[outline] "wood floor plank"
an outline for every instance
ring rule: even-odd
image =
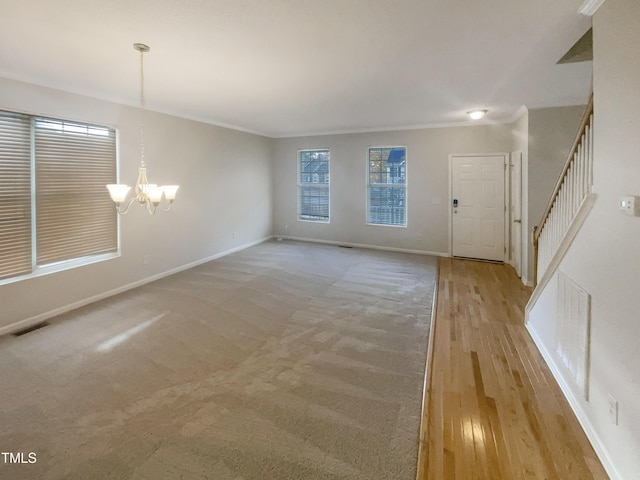
[[[532,289],[523,286],[510,266],[441,257],[439,265],[439,289],[437,299],[432,358],[428,379],[423,439],[426,443],[418,480],[517,479],[607,479],[607,475],[551,373],[524,327],[524,308]]]

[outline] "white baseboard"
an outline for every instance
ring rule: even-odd
[[[298,237],[279,235],[274,235],[273,238],[288,240],[300,241],[314,243],[343,246],[378,250],[417,254],[444,257],[450,257],[448,253],[406,249],[391,247],[345,242],[317,239],[302,237]]]
[[[613,480],[624,480],[615,467],[605,447],[595,429],[588,416],[579,403],[572,390],[565,380],[559,367],[554,358],[544,344],[531,324],[527,323],[526,328],[557,382],[582,428],[583,429],[608,475]]]
[[[108,291],[102,292],[98,294],[72,303],[5,326],[0,327],[0,336],[29,328],[49,319],[95,302],[141,286],[160,279],[194,267],[217,259],[230,254],[264,242],[274,237],[268,236],[257,240],[190,263],[162,272]]]

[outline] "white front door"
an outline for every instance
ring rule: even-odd
[[[474,258],[488,260],[505,261],[505,230],[504,226],[505,212],[504,183],[505,155],[489,155],[485,156],[451,156],[452,226],[452,256]]]
[[[510,205],[511,209],[510,214],[511,225],[510,244],[510,261],[518,276],[521,277],[522,257],[522,238],[521,205],[522,196],[521,192],[522,188],[522,152],[515,152],[511,154],[510,173],[511,179],[510,188],[511,196]]]

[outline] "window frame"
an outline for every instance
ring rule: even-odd
[[[298,149],[296,157],[297,169],[296,174],[297,196],[296,219],[301,222],[308,222],[318,224],[331,224],[331,153],[329,148],[308,148],[306,149]],[[301,208],[302,210],[302,188],[306,186],[311,186],[317,188],[326,188],[327,194],[327,219],[302,218]],[[322,183],[302,182],[302,154],[306,152],[327,152],[328,156],[327,169],[328,183]]]
[[[408,226],[408,163],[408,149],[406,145],[382,145],[380,146],[369,146],[366,150],[366,175],[365,180],[366,186],[366,197],[365,222],[367,226],[378,227],[407,228]],[[387,187],[400,189],[404,189],[404,224],[376,223],[370,221],[371,187]],[[371,151],[385,149],[398,149],[400,148],[404,149],[404,155],[405,159],[404,172],[405,182],[402,184],[376,183],[372,183],[370,175],[371,161]]]
[[[49,115],[33,114],[10,110],[0,109],[0,113],[4,113],[20,115],[28,118],[30,125],[30,141],[28,148],[30,152],[30,168],[29,172],[30,180],[31,243],[31,268],[29,272],[0,278],[0,286],[47,275],[120,257],[121,253],[121,243],[120,220],[114,208],[112,213],[115,217],[115,250],[90,254],[41,264],[37,262],[38,252],[37,237],[38,233],[36,228],[37,220],[37,211],[36,178],[38,174],[35,137],[38,122],[45,122],[49,121],[58,122],[64,125],[72,125],[85,127],[87,134],[97,134],[92,129],[105,129],[109,131],[109,137],[113,132],[114,152],[115,181],[119,178],[120,163],[119,158],[119,131],[115,126],[85,121],[65,119]],[[70,134],[82,134],[83,132],[69,131]]]

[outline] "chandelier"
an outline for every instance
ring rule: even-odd
[[[179,185],[168,185],[160,186],[149,183],[147,178],[146,165],[144,159],[144,111],[145,107],[144,88],[144,76],[143,59],[144,53],[149,51],[150,47],[144,44],[136,43],[132,46],[140,53],[140,128],[141,157],[137,180],[134,188],[135,196],[126,201],[126,198],[131,187],[124,184],[110,184],[106,186],[119,214],[126,214],[133,202],[137,200],[140,205],[145,207],[148,213],[154,214],[157,209],[164,211],[169,211],[175,199]],[[168,204],[167,208],[162,208],[159,206],[162,200],[163,194]]]

